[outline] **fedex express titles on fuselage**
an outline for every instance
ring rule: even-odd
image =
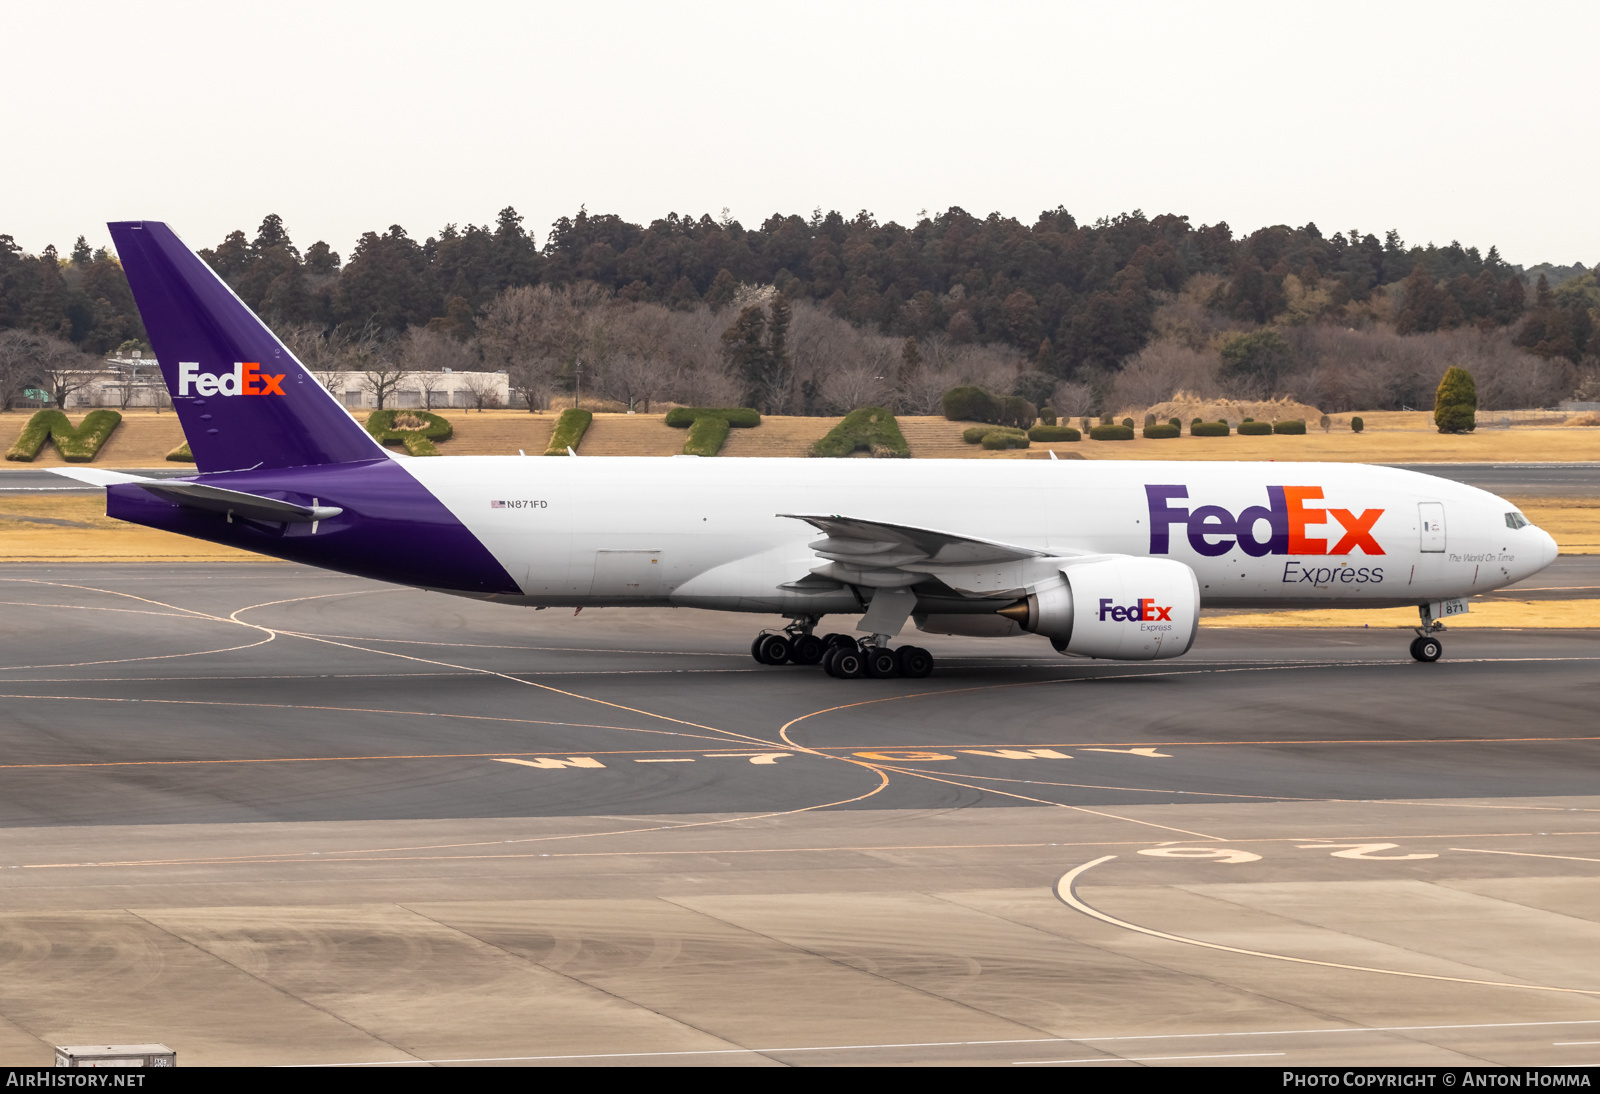
[[[1429,596],[1460,596],[1504,586],[1544,568],[1556,555],[1553,542],[1500,497],[1457,483],[1418,492],[1415,474],[1379,467],[1355,469],[1337,465],[1250,464],[1230,467],[1224,484],[1212,470],[1175,474],[1171,464],[1164,466],[1167,482],[1142,484],[1148,521],[1147,554],[1179,559],[1198,571],[1206,604],[1326,602],[1354,598],[1373,604],[1410,604]],[[1249,487],[1245,469],[1289,480]]]

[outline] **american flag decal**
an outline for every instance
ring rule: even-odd
[[[507,507],[505,502],[502,500],[491,500],[490,505],[492,509],[502,509]]]

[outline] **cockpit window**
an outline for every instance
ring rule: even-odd
[[[1530,522],[1522,515],[1517,512],[1513,511],[1505,514],[1505,521],[1508,528],[1513,530],[1522,528],[1528,526]]]

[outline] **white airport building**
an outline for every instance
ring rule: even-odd
[[[310,371],[350,409],[377,409],[381,390],[385,408],[491,408],[513,406],[513,395],[506,372],[467,372],[446,370],[438,372],[373,371]],[[168,407],[171,400],[154,357],[134,356],[108,358],[101,369],[83,371],[65,401],[66,409]],[[47,401],[35,399],[33,405],[48,405]]]

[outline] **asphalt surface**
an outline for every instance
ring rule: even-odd
[[[88,494],[101,492],[104,488],[74,481],[45,469],[19,469],[7,468],[0,471],[0,496],[22,496],[40,494]],[[193,466],[169,466],[149,469],[115,469],[122,473],[152,478],[173,478],[194,475]]]
[[[1008,1064],[1022,1066],[1465,1066],[1593,1064],[1600,1031],[1600,728],[1596,724],[1600,631],[1450,631],[1439,664],[1411,662],[1406,630],[1205,629],[1190,656],[1149,666],[1061,659],[1037,638],[991,641],[918,636],[939,660],[928,680],[836,681],[814,669],[755,665],[746,649],[762,618],[666,610],[531,611],[381,585],[285,564],[0,566],[0,1064],[46,1065],[51,1044],[163,1041],[187,1064]],[[1547,595],[1589,596],[1595,568],[1575,557],[1540,575]]]
[[[1470,485],[1504,496],[1534,496],[1557,497],[1591,496],[1600,491],[1600,463],[1431,464],[1391,465],[1404,469],[1437,476]]]
[[[412,591],[281,564],[208,567],[6,568],[0,577],[9,625],[0,637],[0,686],[9,714],[0,779],[0,825],[196,823],[697,812],[865,806],[879,775],[851,760],[867,759],[938,778],[902,774],[870,798],[870,808],[921,809],[1016,806],[1038,798],[1077,805],[1314,797],[1398,797],[1584,794],[1594,787],[1592,712],[1600,642],[1591,632],[1455,632],[1436,666],[1411,662],[1405,632],[1207,632],[1185,659],[1142,666],[1060,658],[1041,640],[921,639],[940,661],[929,681],[836,681],[815,668],[757,666],[745,650],[762,620],[670,610],[531,611]],[[1066,761],[1042,756],[1024,764],[1003,750],[1050,749],[1074,756],[1072,786],[1037,787],[1020,797],[984,780],[1035,776]],[[1541,726],[1533,754],[1518,743]],[[1170,750],[1172,760],[1126,750]]]

